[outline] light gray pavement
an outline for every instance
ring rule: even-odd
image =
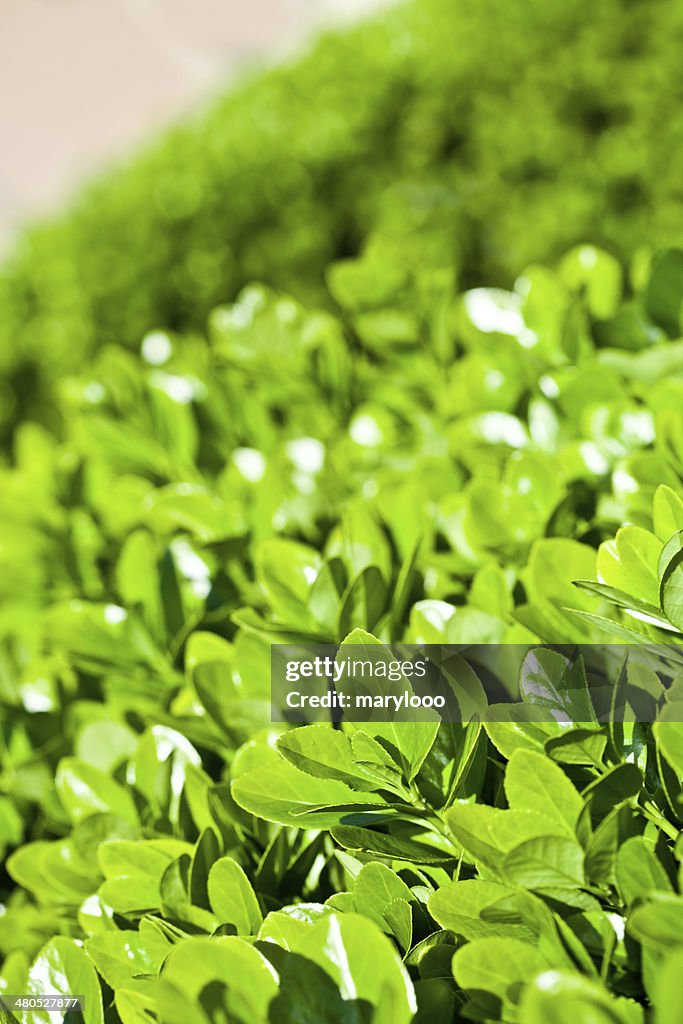
[[[225,81],[236,68],[259,59],[271,60],[289,52],[321,24],[357,17],[385,0],[123,0],[0,0],[0,247],[4,249],[17,225],[27,218],[53,209],[89,174],[110,160],[119,158]]]

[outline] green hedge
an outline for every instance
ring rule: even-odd
[[[17,433],[17,464],[0,477],[2,620],[0,838],[8,853],[0,929],[4,992],[59,990],[87,996],[86,1024],[159,1022],[384,1021],[518,1021],[528,1024],[642,1024],[646,1006],[677,1007],[683,897],[678,891],[683,751],[677,704],[660,724],[559,723],[368,726],[274,726],[270,721],[270,644],[290,637],[328,642],[516,643],[532,650],[535,686],[567,686],[569,660],[537,649],[544,643],[680,643],[683,516],[683,342],[677,340],[683,283],[683,253],[670,251],[626,280],[617,260],[590,245],[571,250],[554,269],[529,266],[510,291],[480,288],[456,294],[452,272],[415,267],[375,242],[368,257],[333,264],[326,275],[337,312],[317,311],[256,285],[211,315],[209,338],[152,332],[138,355],[114,345],[59,388],[63,441],[26,422]],[[660,704],[677,698],[645,667],[628,680]]]
[[[570,0],[561,6],[526,0],[512,4],[497,0],[422,0],[383,15],[376,22],[324,40],[305,59],[249,82],[80,195],[67,215],[26,232],[0,278],[0,357],[17,395],[13,409],[10,389],[5,387],[5,429],[26,414],[51,421],[51,381],[106,341],[135,346],[148,328],[203,328],[209,310],[255,279],[320,302],[323,267],[332,259],[359,253],[371,229],[380,226],[399,243],[407,227],[441,224],[444,238],[432,244],[431,258],[458,266],[464,283],[509,284],[526,262],[556,257],[570,245],[588,238],[625,256],[645,243],[655,247],[678,243],[683,217],[678,171],[683,147],[683,130],[678,113],[683,77],[679,59],[683,20],[680,5],[664,2]]]
[[[0,470],[0,993],[71,992],[85,997],[84,1024],[449,1024],[456,1020],[528,1024],[668,1024],[681,1018],[683,736],[679,676],[668,691],[647,665],[615,677],[615,690],[646,690],[662,721],[605,723],[587,706],[585,724],[528,723],[287,728],[270,722],[270,644],[292,636],[325,642],[514,643],[531,649],[535,684],[562,690],[582,668],[542,644],[669,644],[674,665],[683,639],[683,251],[662,247],[680,235],[676,185],[679,8],[662,4],[442,4],[430,0],[326,42],[296,67],[255,79],[199,121],[86,193],[62,222],[28,232],[2,283],[4,389],[15,389],[11,456]]]

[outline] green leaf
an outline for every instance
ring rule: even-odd
[[[51,939],[43,948],[30,967],[27,984],[27,992],[36,996],[47,994],[81,996],[84,1002],[83,1011],[84,1024],[104,1024],[102,995],[96,971],[85,953],[74,941],[64,937],[58,936]],[[49,1012],[38,1010],[31,1013],[32,1018],[48,1023],[53,1018]]]
[[[264,542],[259,546],[256,556],[256,571],[258,580],[263,588],[276,615],[281,621],[304,624],[309,620],[306,610],[310,591],[322,566],[322,560],[318,552],[311,548],[288,540],[273,539]]]
[[[155,1012],[156,1003],[153,998],[140,992],[124,988],[119,988],[116,993],[115,1000],[116,1009],[123,1024],[149,1024],[150,1018]]]
[[[669,954],[659,968],[655,981],[653,1001],[655,1009],[655,1024],[678,1024],[683,1015],[683,993],[680,982],[683,969],[683,949]]]
[[[481,804],[474,804],[460,801],[455,803],[446,813],[446,821],[450,830],[473,859],[496,873],[500,873],[503,863],[503,854],[515,846],[522,840],[566,834],[566,822],[547,818],[540,813],[524,810],[505,810]]]
[[[302,934],[295,947],[295,952],[319,965],[333,979],[344,1000],[359,1000],[373,1006],[373,1021],[377,1024],[409,1024],[417,1008],[413,987],[406,971],[390,940],[366,918],[355,914],[331,914]]]
[[[365,788],[353,756],[351,740],[345,734],[322,725],[309,725],[289,731],[278,739],[277,748],[289,762],[302,771],[317,778],[338,780],[355,789]],[[368,783],[367,789],[377,788],[372,783]]]
[[[111,774],[119,764],[133,754],[137,741],[136,735],[126,726],[114,720],[94,721],[84,726],[76,738],[75,753],[79,761],[87,763],[102,772]]]
[[[635,617],[664,629],[671,630],[671,624],[666,618],[662,616],[660,607],[650,604],[634,595],[607,585],[584,580],[575,581],[577,587],[603,598],[619,608],[638,613]]]
[[[337,636],[346,636],[352,629],[359,628],[371,631],[378,622],[386,607],[387,597],[387,585],[379,569],[372,565],[363,569],[349,584],[340,603],[336,626]]]
[[[25,844],[13,852],[7,860],[7,870],[12,878],[46,904],[58,900],[61,904],[76,906],[91,892],[99,881],[96,866],[83,861],[72,843],[67,840],[52,842],[42,841]]]
[[[510,896],[513,891],[502,883],[477,878],[456,881],[441,887],[430,896],[428,906],[430,913],[440,926],[470,941],[477,938],[494,936],[518,938],[529,941],[533,940],[533,934],[527,925],[515,920],[498,921],[487,916],[486,912]]]
[[[116,572],[118,590],[126,606],[141,606],[146,624],[152,634],[159,642],[163,641],[165,634],[165,626],[162,597],[160,590],[160,580],[157,563],[156,540],[147,530],[139,530],[129,536],[122,548]]]
[[[348,850],[365,852],[393,860],[406,861],[417,864],[442,864],[454,861],[458,855],[458,850],[447,843],[435,844],[431,833],[425,833],[418,842],[415,838],[405,838],[401,835],[382,833],[369,828],[365,828],[352,825],[339,825],[331,829],[332,837],[343,847]]]
[[[580,1022],[589,1024],[643,1024],[642,1008],[629,1000],[614,1000],[604,987],[580,975],[554,970],[544,972],[531,981],[525,992],[521,1008],[521,1019],[527,1024],[573,1024]]]
[[[659,590],[657,572],[657,567],[661,549],[661,543],[655,535],[640,527],[634,526],[627,526],[618,530],[615,539],[603,542],[599,548],[597,568],[599,577],[607,584],[627,593],[632,594],[654,606],[659,606]]]
[[[308,598],[309,609],[316,622],[333,636],[336,626],[340,604],[346,585],[346,575],[342,561],[338,558],[332,558],[323,562],[310,590]]]
[[[505,757],[510,758],[513,752],[517,750],[526,750],[543,751],[547,739],[557,735],[558,726],[541,720],[545,717],[544,711],[531,705],[526,705],[523,710],[524,716],[523,720],[515,720],[510,713],[507,718],[500,722],[495,720],[484,722],[484,729],[495,748]],[[508,706],[506,713],[511,712]]]
[[[368,779],[367,787],[372,789],[385,787],[395,792],[405,795],[405,789],[403,785],[401,771],[398,765],[384,746],[371,736],[361,730],[351,733],[351,744],[352,754],[359,773]]]
[[[242,533],[245,528],[232,510],[215,492],[200,484],[183,482],[156,489],[148,495],[145,504],[147,525],[158,533],[172,533],[181,529],[205,544]]]
[[[195,892],[192,891],[192,873],[195,860],[189,855],[183,854],[170,863],[164,872],[159,886],[160,896],[160,908],[164,918],[180,923],[194,932],[213,932],[218,926],[218,921],[206,906],[208,902],[205,892],[205,886],[202,886],[201,903],[194,903],[198,887],[195,880]]]
[[[238,937],[217,937],[212,939],[190,938],[175,947],[166,960],[158,996],[158,1003],[162,1019],[169,1024],[178,1024],[182,1021],[212,1019],[207,1012],[206,1019],[200,1007],[204,1005],[210,1013],[219,1000],[227,1019],[261,1022],[267,1020],[268,1005],[277,992],[276,973],[263,955],[248,943]],[[186,1015],[188,1010],[192,1015],[190,1019]]]
[[[140,984],[140,976],[156,976],[169,950],[168,944],[159,934],[149,930],[144,937],[136,931],[119,931],[105,932],[88,939],[85,945],[86,952],[105,981],[114,990],[125,988],[136,990],[141,988],[151,992],[151,986]]]
[[[399,291],[405,281],[405,273],[401,269],[386,262],[367,257],[362,259],[339,260],[328,267],[327,274],[327,282],[331,293],[337,302],[344,307],[354,311],[387,302]]]
[[[563,258],[560,264],[560,272],[563,279],[573,291],[585,290],[586,303],[592,315],[599,319],[606,319],[616,312],[621,297],[622,283],[622,274],[621,267],[616,259],[608,253],[589,245],[581,245],[570,250]]]
[[[679,336],[681,328],[681,306],[683,299],[683,251],[676,249],[669,249],[662,253],[654,262],[645,296],[646,309],[649,316],[672,336]]]
[[[616,883],[624,903],[631,905],[637,900],[646,898],[654,892],[672,892],[672,886],[668,876],[651,843],[641,836],[632,836],[618,850],[616,864]]]
[[[506,853],[502,866],[502,875],[507,882],[531,889],[570,888],[578,888],[584,885],[583,852],[578,843],[556,836],[541,836],[524,841]]]
[[[410,634],[412,642],[422,644],[440,643],[446,641],[448,624],[457,611],[456,607],[444,601],[428,600],[415,602],[410,611]]]
[[[412,919],[410,907],[413,895],[407,885],[389,868],[379,863],[370,863],[363,866],[355,879],[353,893],[355,909],[372,920],[384,931],[394,934],[405,951],[409,947],[412,934]]]
[[[616,806],[599,824],[586,844],[585,870],[587,876],[596,884],[614,884],[616,880],[616,870],[618,851],[637,830],[633,812],[626,804]]]
[[[506,1003],[518,1004],[524,985],[549,966],[544,957],[530,944],[518,939],[489,937],[477,939],[458,949],[453,958],[453,973],[459,986],[464,989],[489,993]]]
[[[643,783],[643,776],[637,765],[630,762],[626,762],[614,766],[592,782],[584,789],[582,795],[584,800],[588,802],[593,823],[599,822],[621,804],[627,801],[631,801],[640,794]]]
[[[322,919],[332,913],[332,909],[321,904],[307,903],[299,903],[269,913],[264,920],[258,934],[258,940],[273,942],[289,951],[293,948],[301,934]]]
[[[679,630],[683,630],[683,531],[679,531],[668,540],[661,553],[658,572],[660,582],[659,593],[661,606],[669,621]]]
[[[573,580],[583,578],[593,579],[596,574],[596,557],[594,549],[568,538],[543,538],[535,541],[532,546],[525,575],[531,603],[535,605],[548,604],[557,609],[574,608],[590,611],[595,609],[595,601],[584,595],[577,595]]]
[[[607,744],[607,735],[598,729],[572,728],[560,735],[549,738],[546,743],[546,751],[549,757],[558,762],[567,764],[588,765],[601,764]]]
[[[502,567],[494,563],[488,563],[478,570],[473,579],[469,595],[469,604],[483,611],[503,617],[507,615],[512,609],[513,603],[509,582]]]
[[[511,756],[505,775],[505,790],[510,807],[514,810],[527,810],[544,815],[565,830],[568,835],[574,836],[579,815],[583,806],[582,799],[563,771],[546,757],[531,750],[518,750]]]
[[[418,1005],[418,1013],[414,1020],[416,1024],[451,1024],[456,1006],[456,1000],[452,984],[443,978],[437,977],[433,978],[421,978],[414,984]]]
[[[680,926],[683,898],[677,895],[666,893],[654,893],[647,899],[636,906],[631,913],[627,922],[627,929],[630,935],[645,946],[651,947],[656,950],[665,952],[683,945]]]
[[[666,542],[673,534],[683,530],[683,501],[677,492],[665,484],[661,484],[656,490],[653,501],[653,520],[654,532],[662,542]]]
[[[676,773],[679,779],[683,778],[683,707],[679,704],[667,704],[661,710],[658,721],[653,724],[653,731],[659,747],[664,756]]]
[[[372,805],[380,809],[384,803],[381,797],[372,793],[358,793],[335,779],[319,779],[305,773],[283,759],[276,763],[270,763],[241,775],[232,785],[232,795],[237,804],[252,814],[276,823],[303,828],[328,828],[347,820],[352,821],[354,804],[360,809]],[[328,811],[324,808],[339,806],[345,809]],[[301,815],[309,811],[304,821]]]
[[[385,926],[384,930],[393,935],[400,949],[406,954],[410,949],[413,941],[413,911],[410,904],[402,899],[398,898],[391,901],[385,908],[383,917]]]
[[[440,720],[437,713],[420,712],[420,719],[413,721],[374,721],[363,723],[362,730],[386,745],[402,768],[407,782],[414,779],[428,754],[438,733]],[[355,660],[395,660],[388,649],[375,636],[357,628],[345,638],[339,650],[339,656],[343,656],[346,645],[354,647],[353,655]]]
[[[94,814],[101,813],[110,813],[131,823],[137,822],[137,811],[130,792],[102,771],[74,757],[63,758],[57,769],[56,788],[62,804],[75,824]]]
[[[218,858],[220,850],[217,838],[213,828],[209,827],[203,830],[197,842],[192,861],[190,876],[190,897],[193,904],[209,910],[208,881],[209,871]]]
[[[162,878],[170,863],[179,855],[192,853],[192,847],[184,842],[169,839],[165,840],[130,841],[112,841],[103,843],[98,850],[98,861],[105,879],[99,890],[103,902],[119,913],[141,912],[159,907],[161,902],[160,887]]]
[[[239,864],[232,857],[224,857],[217,860],[211,868],[208,878],[208,893],[211,909],[221,923],[234,925],[238,935],[253,935],[259,932],[263,919],[256,895],[245,873]]]
[[[369,566],[375,566],[380,572],[387,583],[391,577],[391,554],[388,542],[377,520],[365,503],[357,503],[349,506],[343,513],[339,536],[331,540],[328,551],[332,555],[339,555],[345,563],[351,577],[355,577]]]

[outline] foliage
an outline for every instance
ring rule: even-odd
[[[27,421],[17,431],[14,463],[2,472],[0,838],[7,852],[0,931],[4,992],[66,990],[86,996],[85,1023],[213,1022],[484,1022],[634,1024],[676,1020],[681,949],[680,833],[683,744],[676,683],[660,723],[482,723],[287,728],[269,722],[270,643],[285,639],[475,643],[680,642],[683,430],[680,255],[669,251],[625,278],[617,260],[588,245],[571,250],[553,267],[529,266],[509,291],[479,288],[457,293],[452,272],[407,259],[376,238],[365,256],[329,266],[330,309],[320,312],[261,285],[211,315],[208,337],[155,332],[144,337],[139,355],[114,345],[58,386],[62,439]],[[554,684],[567,669],[560,654],[539,661]],[[657,676],[636,680],[658,700]]]
[[[675,665],[683,635],[683,251],[664,247],[680,241],[678,77],[682,8],[661,2],[564,3],[419,0],[349,33],[324,39],[307,58],[254,79],[82,195],[63,219],[29,230],[0,278],[0,351],[8,453],[0,471],[0,994],[53,991],[83,996],[85,1024],[448,1024],[453,1020],[531,1024],[673,1024],[681,1019],[683,710],[680,674],[667,691],[647,663],[615,670],[615,701],[627,690],[663,709],[656,724],[602,719],[588,706],[576,725],[545,721],[283,726],[270,721],[270,645],[276,641],[516,644],[533,653],[518,666],[520,693],[564,686],[572,661],[540,644],[668,644]]]
[[[256,279],[317,305],[323,296],[322,270],[330,261],[366,251],[369,233],[379,230],[392,251],[405,251],[411,261],[457,267],[464,287],[485,283],[508,286],[525,263],[556,258],[564,249],[588,237],[625,258],[645,242],[657,248],[679,243],[683,221],[678,175],[683,139],[679,116],[681,5],[660,0],[569,1],[549,5],[533,0],[420,0],[399,6],[375,22],[323,40],[305,57],[251,80],[81,194],[68,214],[24,233],[0,276],[0,361],[8,377],[0,395],[5,437],[25,415],[54,425],[53,387],[63,372],[77,371],[93,349],[109,342],[136,347],[145,331],[159,328],[204,330],[207,313],[219,302],[233,301],[240,287]]]

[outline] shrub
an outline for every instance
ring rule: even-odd
[[[62,373],[78,369],[94,349],[109,342],[135,347],[145,332],[157,328],[203,330],[208,312],[254,279],[318,305],[323,295],[322,270],[332,260],[360,254],[371,230],[381,229],[397,249],[422,225],[431,262],[458,268],[464,288],[479,284],[510,286],[523,265],[557,257],[569,246],[588,238],[625,258],[644,243],[657,247],[679,243],[683,219],[678,173],[683,137],[678,107],[683,16],[679,5],[666,2],[568,0],[560,7],[527,0],[511,4],[498,0],[423,0],[400,7],[366,26],[323,40],[306,58],[248,82],[81,194],[65,216],[24,233],[0,279],[0,355],[11,385],[3,394],[5,432],[25,415],[54,425],[53,383]]]
[[[253,80],[82,195],[64,218],[26,232],[0,283],[0,344],[7,403],[7,460],[0,470],[0,843],[0,994],[53,991],[83,996],[85,1024],[211,1024],[498,1021],[508,1024],[663,1024],[680,1019],[682,754],[678,677],[668,690],[647,666],[615,675],[614,692],[633,686],[662,711],[656,723],[618,721],[485,723],[286,727],[270,721],[270,649],[272,642],[518,644],[531,651],[545,687],[561,688],[579,663],[547,644],[666,644],[675,670],[683,637],[683,340],[683,251],[677,179],[680,8],[663,2],[469,3],[426,0],[320,44],[308,58]]]
[[[648,1006],[677,1007],[681,937],[678,868],[683,741],[677,723],[631,724],[407,725],[390,736],[382,726],[286,728],[269,722],[270,643],[287,637],[359,641],[568,643],[680,641],[680,536],[683,528],[680,311],[682,254],[669,251],[626,279],[616,259],[589,245],[572,250],[554,267],[528,266],[510,291],[483,287],[456,294],[451,273],[408,260],[379,238],[362,258],[333,263],[326,274],[336,311],[316,311],[279,292],[253,285],[211,315],[209,335],[151,332],[138,353],[108,345],[91,366],[59,383],[63,440],[28,422],[17,433],[15,466],[2,472],[3,647],[0,836],[9,853],[0,930],[4,992],[65,990],[85,996],[85,1022],[342,1021],[478,1020],[641,1022]],[[560,653],[545,663],[550,682],[561,680],[567,662]]]

